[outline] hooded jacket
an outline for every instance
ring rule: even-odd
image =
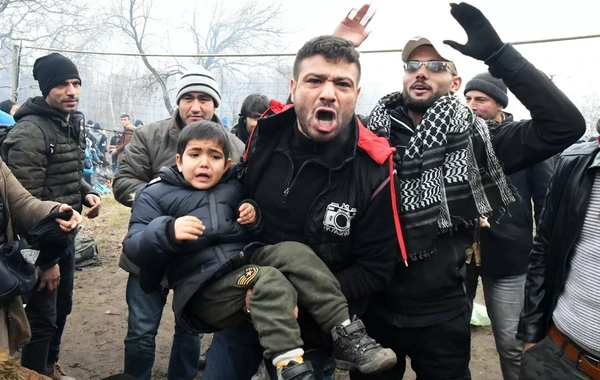
[[[136,130],[130,142],[125,149],[125,157],[121,162],[113,183],[113,192],[116,200],[127,207],[131,207],[135,198],[135,194],[152,180],[158,177],[162,166],[170,167],[175,164],[175,159],[177,152],[177,142],[183,123],[177,111],[172,118],[150,124]],[[244,152],[244,144],[232,134],[228,133],[231,145],[231,156],[233,163],[239,162]],[[119,264],[122,269],[130,273],[137,274],[139,269],[129,261],[125,255],[121,255]],[[222,125],[221,121],[215,113],[212,121]]]
[[[83,178],[83,168],[84,152],[86,144],[82,126],[83,115],[79,113],[72,114],[68,123],[64,115],[46,103],[43,97],[36,97],[28,100],[15,114],[16,123],[2,145],[2,155],[3,159],[14,175],[25,188],[35,197],[42,200],[51,200],[71,205],[75,211],[82,212],[82,205],[90,206],[85,200],[86,195],[92,194],[99,195],[93,189]],[[46,140],[46,135],[41,128],[50,133],[54,133],[49,153]]]
[[[140,278],[152,272],[150,277],[156,280],[155,286],[159,285],[166,270],[169,287],[174,289],[173,307],[179,322],[183,316],[184,322],[189,329],[196,331],[206,331],[208,327],[184,311],[185,306],[191,298],[208,280],[225,274],[243,264],[244,260],[244,248],[251,240],[250,233],[260,226],[260,217],[258,212],[256,222],[247,228],[237,223],[238,209],[244,198],[243,184],[234,178],[237,174],[235,168],[228,171],[217,185],[207,190],[198,190],[188,184],[175,167],[162,167],[159,180],[145,187],[138,196],[133,206],[128,232],[123,244],[123,252],[134,264],[140,267]],[[207,227],[197,240],[180,242],[175,239],[174,223],[177,218],[188,215],[195,216]]]

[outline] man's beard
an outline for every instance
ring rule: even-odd
[[[402,92],[402,98],[404,107],[408,110],[412,111],[419,114],[423,114],[439,99],[447,93],[436,93],[426,99],[415,99],[411,97],[406,89]]]

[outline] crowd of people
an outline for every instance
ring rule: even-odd
[[[244,99],[237,125],[228,133],[217,114],[222,94],[213,74],[200,66],[187,72],[175,83],[177,107],[171,118],[141,127],[125,113],[120,118],[123,134],[110,141],[100,124],[86,121],[77,109],[82,83],[77,67],[57,52],[37,59],[32,71],[42,93],[19,106],[7,100],[0,107],[16,123],[1,134],[0,243],[13,246],[18,236],[33,241],[50,234],[37,225],[43,221],[59,243],[41,249],[35,264],[40,272],[38,285],[1,297],[0,347],[11,353],[21,349],[20,363],[1,355],[20,375],[5,378],[69,379],[59,364],[61,338],[73,303],[74,241],[84,205],[89,219],[100,215],[102,199],[89,180],[94,165],[115,171],[112,187],[115,199],[132,210],[119,264],[128,274],[125,296],[128,308],[127,332],[124,343],[124,368],[118,378],[151,379],[155,356],[155,340],[168,294],[172,291],[175,326],[167,376],[168,380],[191,380],[204,365],[204,380],[248,380],[263,363],[271,380],[334,379],[336,368],[350,371],[350,379],[403,379],[408,359],[419,379],[470,379],[471,333],[469,323],[480,276],[504,379],[600,379],[600,297],[597,292],[600,251],[594,241],[600,229],[600,149],[598,141],[576,144],[587,128],[579,110],[559,88],[510,44],[504,43],[486,17],[475,6],[451,3],[451,13],[467,34],[466,44],[416,36],[403,46],[403,89],[383,96],[368,115],[355,114],[362,73],[358,48],[367,37],[369,4],[348,15],[331,35],[312,38],[296,54],[287,105],[257,93]],[[489,68],[464,84],[455,60],[457,52],[485,63]],[[517,121],[507,112],[509,89],[531,113],[531,119]],[[209,353],[201,361],[201,337],[214,333]]]

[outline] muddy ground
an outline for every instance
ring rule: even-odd
[[[120,205],[110,196],[105,196],[101,216],[94,220],[84,219],[84,228],[81,233],[95,238],[99,249],[100,266],[86,268],[76,273],[73,312],[68,320],[64,335],[60,362],[69,375],[79,380],[86,379],[98,379],[121,371],[123,364],[123,342],[126,332],[127,309],[125,299],[126,273],[118,268],[119,249],[118,245],[125,234],[130,213],[128,209]],[[501,373],[490,327],[473,328],[471,371],[474,379],[501,380]],[[173,329],[173,315],[169,303],[165,307],[162,323],[157,339],[156,359],[153,379],[166,379],[166,372]],[[415,379],[414,375],[409,369],[404,379]],[[345,373],[340,373],[336,378],[340,380],[349,379]],[[483,303],[480,294],[478,302]],[[201,372],[197,378],[202,379]]]

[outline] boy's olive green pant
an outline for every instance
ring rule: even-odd
[[[300,330],[294,316],[294,309],[298,304],[305,308],[325,332],[329,333],[334,326],[340,325],[349,318],[348,305],[337,280],[327,267],[307,245],[294,242],[284,242],[274,245],[265,246],[255,250],[250,258],[251,264],[240,268],[208,284],[192,298],[192,311],[207,323],[215,327],[224,329],[241,324],[249,316],[242,309],[245,304],[245,299],[248,288],[254,290],[249,300],[251,318],[259,335],[260,344],[265,350],[264,356],[269,359],[303,345],[300,335]]]

